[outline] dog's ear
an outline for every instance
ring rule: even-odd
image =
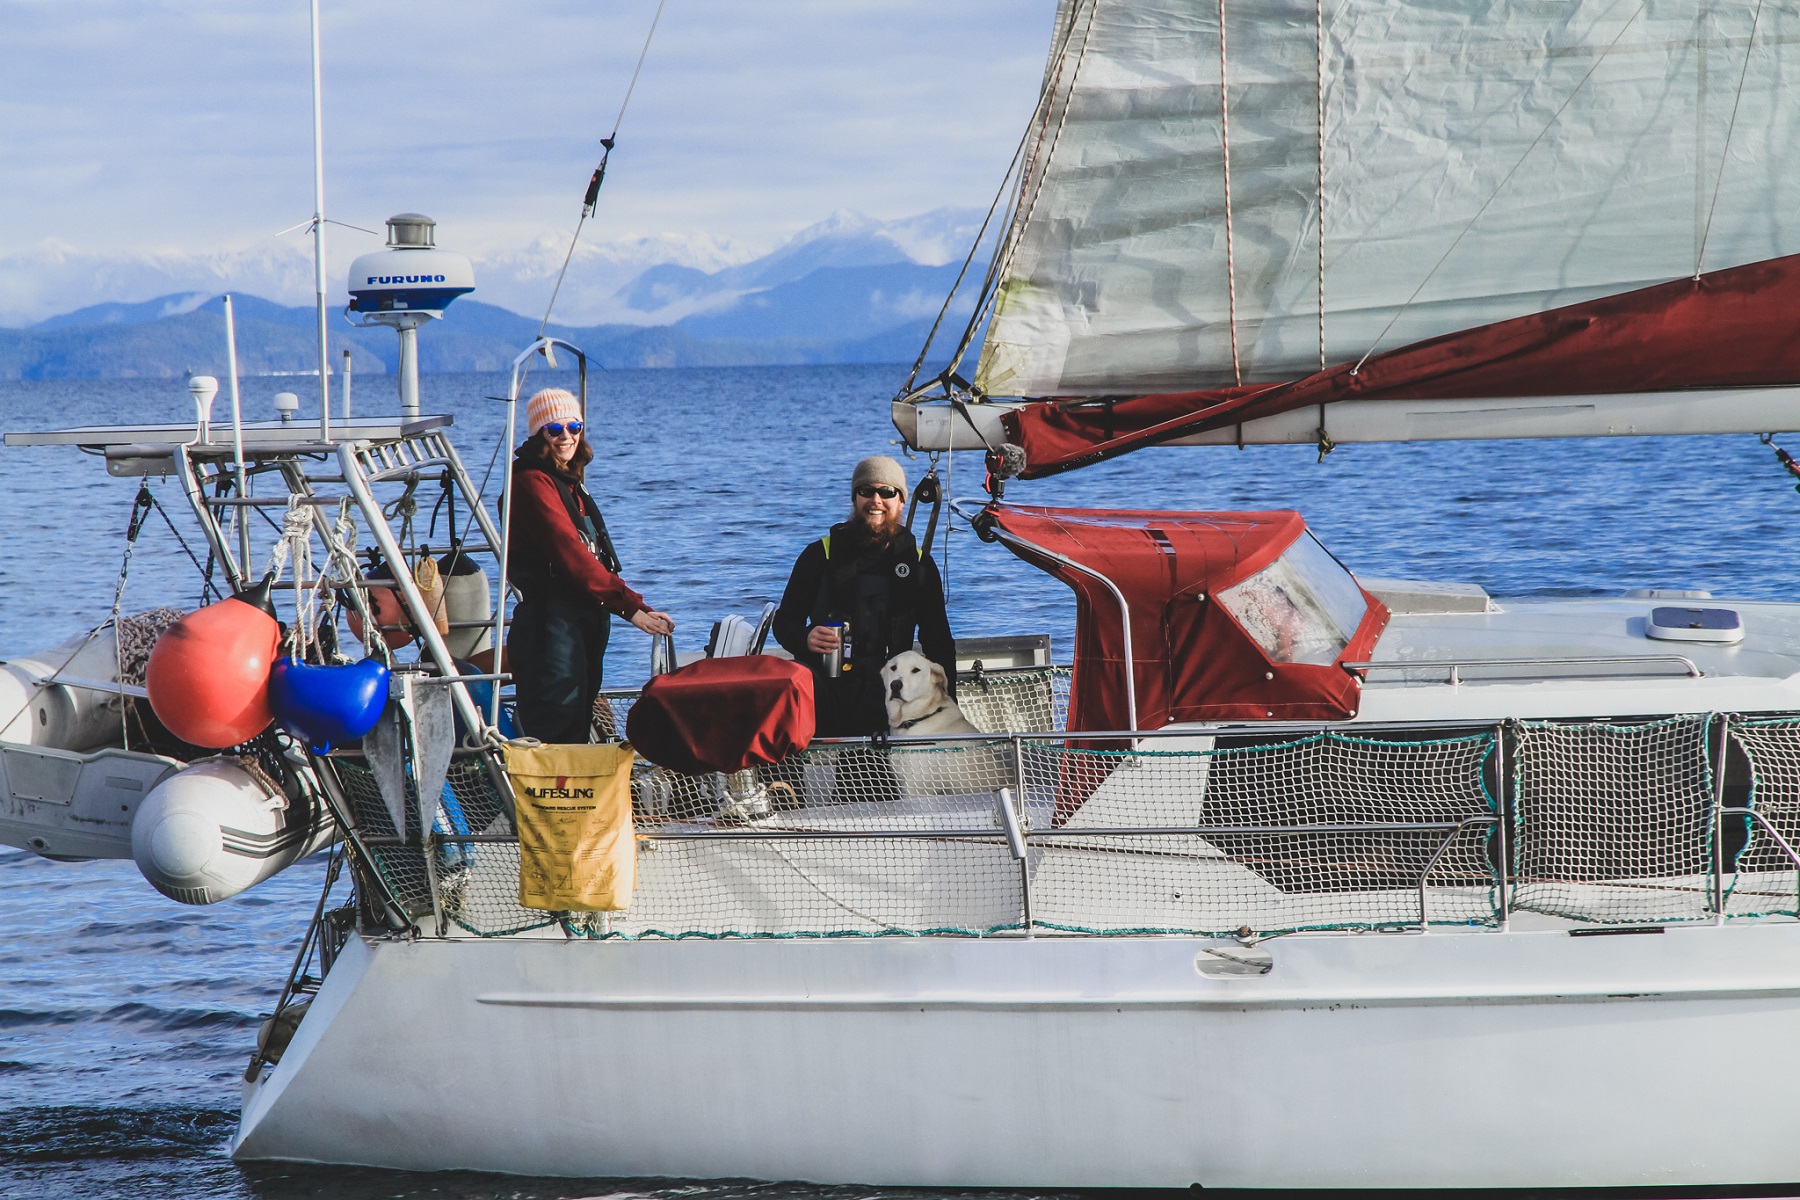
[[[943,666],[935,662],[929,662],[930,672],[933,689],[935,694],[948,695],[948,683],[947,674]]]

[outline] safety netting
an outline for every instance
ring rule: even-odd
[[[1043,666],[964,672],[958,676],[957,692],[958,708],[979,731],[999,733],[1057,732],[1066,729],[1071,672],[1068,666]],[[593,725],[598,739],[607,740],[623,736],[630,709],[637,696],[636,690],[616,689],[602,692],[596,702]]]
[[[1043,748],[1033,797],[1071,788],[1088,798],[1041,841],[1043,856],[1034,875],[1034,916],[1041,925],[1072,931],[1264,932],[1434,924],[1491,924],[1498,920],[1494,838],[1498,825],[1494,784],[1495,735],[1482,732],[1462,737],[1381,739],[1324,733],[1298,737],[1195,739],[1194,748],[1105,751]]]
[[[330,762],[357,824],[357,831],[379,881],[407,915],[425,927],[438,917],[468,932],[493,936],[519,933],[555,925],[558,915],[518,905],[519,846],[511,838],[510,799],[503,797],[484,761],[476,757],[457,758],[449,769],[433,815],[434,844],[429,864],[421,833],[416,787],[410,777],[405,780],[405,801],[398,824],[373,772],[359,758],[335,757]],[[458,841],[471,835],[494,840]]]
[[[1734,742],[1748,760],[1749,784],[1745,806],[1754,814],[1726,813],[1723,824],[1729,842],[1742,839],[1742,850],[1735,856],[1734,869],[1724,887],[1725,910],[1728,916],[1800,915],[1800,864],[1794,853],[1800,846],[1800,718],[1734,720],[1731,728]]]
[[[638,840],[637,885],[628,911],[608,914],[552,914],[518,906],[518,846],[506,840],[457,841],[457,834],[507,829],[498,792],[477,761],[458,762],[434,823],[438,837],[428,866],[415,817],[396,827],[371,773],[351,759],[338,769],[382,880],[422,926],[431,907],[433,874],[443,923],[482,935],[514,934],[559,923],[571,935],[636,939],[990,935],[1024,930],[1096,934],[1261,932],[1496,921],[1491,843],[1496,821],[1492,777],[1495,737],[1484,733],[1448,739],[1384,740],[1325,734],[1226,745],[1208,736],[1161,741],[1158,749],[1071,749],[1058,740],[1003,738],[916,745],[820,744],[742,779],[686,777],[640,763],[632,786]],[[767,814],[747,818],[733,809],[743,788],[755,789]],[[1086,797],[1071,820],[1058,815],[1071,791]]]
[[[999,733],[1057,732],[1066,728],[1070,675],[1068,666],[1045,666],[962,673],[958,681],[958,707],[979,731]],[[640,763],[637,775],[637,810],[642,816],[686,818],[713,816],[729,803],[725,777],[715,774],[688,774]],[[600,741],[623,737],[636,691],[620,689],[603,692],[596,702],[594,720],[595,735]],[[782,804],[786,788],[796,786],[789,773],[777,768],[764,771],[775,785],[776,802]],[[835,772],[836,752],[825,754],[822,750],[814,756],[828,760]]]
[[[1710,916],[1714,777],[1709,750],[1712,715],[1699,713],[1632,725],[1591,722],[1525,722],[1518,726],[1514,773],[1513,907],[1586,922],[1605,924],[1700,920]]]
[[[487,936],[524,934],[629,939],[813,938],[899,936],[1219,934],[1497,924],[1508,907],[1597,925],[1709,919],[1718,885],[1729,917],[1799,916],[1800,716],[1747,720],[1699,714],[1645,722],[1553,721],[1470,730],[1285,733],[1207,732],[1106,744],[1043,733],[928,743],[820,742],[778,764],[735,775],[684,775],[639,761],[631,783],[638,845],[636,888],[628,910],[602,914],[547,913],[518,904],[519,856],[502,790],[479,758],[458,758],[435,808],[427,851],[411,789],[399,822],[359,759],[332,760],[381,884],[420,925]],[[1719,737],[1729,737],[1755,818],[1724,809],[1723,880],[1713,878]],[[997,704],[1055,715],[1056,674],[996,678]],[[630,697],[612,697],[621,722]]]

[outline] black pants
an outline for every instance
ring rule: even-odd
[[[834,679],[826,676],[821,668],[813,668],[817,737],[851,737],[885,733],[888,725],[879,672],[881,664],[877,663],[871,669],[864,663]]]
[[[508,656],[514,677],[519,733],[547,743],[589,743],[594,703],[602,684],[603,658],[610,632],[610,615],[587,596],[553,592],[522,599],[515,609],[508,644]]]

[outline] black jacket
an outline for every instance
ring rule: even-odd
[[[861,546],[841,523],[825,538],[809,543],[796,561],[772,626],[779,643],[814,672],[820,736],[851,736],[885,731],[887,722],[878,672],[893,655],[912,648],[916,637],[925,656],[944,667],[954,689],[956,645],[948,622],[941,578],[933,559],[921,555],[911,533],[902,529],[884,551]],[[851,656],[847,673],[834,680],[824,676],[822,657],[806,648],[808,630],[825,620],[850,621]]]

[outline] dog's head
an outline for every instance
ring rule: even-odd
[[[904,722],[922,717],[943,705],[948,698],[947,676],[943,667],[914,651],[904,651],[890,659],[880,671],[890,729]]]

